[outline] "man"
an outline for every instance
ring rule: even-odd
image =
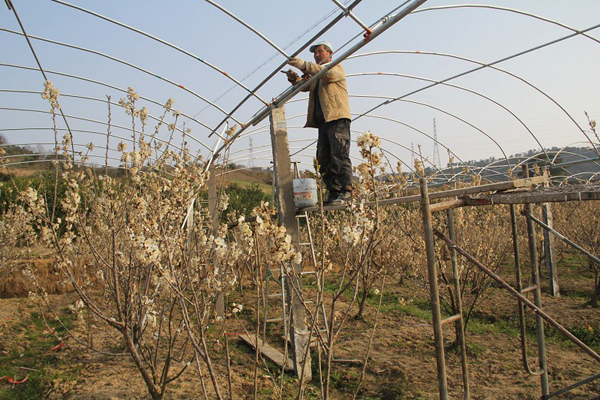
[[[345,71],[340,63],[312,83],[304,90],[309,92],[308,110],[306,127],[318,128],[317,157],[321,175],[329,193],[325,205],[338,205],[350,200],[351,196],[352,176],[352,167],[349,155],[350,143],[350,113]],[[325,40],[309,47],[314,56],[315,63],[308,62],[298,58],[291,58],[287,63],[305,73],[303,77],[299,77],[297,73],[290,69],[286,72],[289,83],[296,84],[314,75],[323,69],[324,65],[331,62],[333,50],[331,44]]]

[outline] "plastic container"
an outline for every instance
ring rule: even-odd
[[[317,202],[317,184],[315,179],[309,178],[302,179],[294,179],[293,182],[294,197],[294,201],[296,208],[302,208],[316,206]]]

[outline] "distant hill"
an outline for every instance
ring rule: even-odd
[[[541,168],[548,166],[551,174],[556,179],[561,180],[570,177],[568,181],[576,181],[600,178],[600,156],[594,149],[587,147],[567,147],[563,149],[555,147],[546,150],[546,154],[540,153],[539,149],[524,152],[509,156],[510,167],[513,167],[524,162],[531,166],[536,164]],[[492,157],[485,159],[468,161],[466,164],[485,179],[492,181],[503,181],[508,180],[507,174],[509,166],[506,159]],[[443,170],[444,174],[451,175],[461,172],[465,167],[461,163]],[[517,170],[515,176],[521,176],[521,171]]]

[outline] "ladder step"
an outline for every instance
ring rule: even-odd
[[[446,323],[452,322],[460,319],[461,315],[459,314],[455,314],[457,315],[454,315],[442,320],[441,323],[442,325]]]
[[[309,242],[308,242],[303,242],[298,244],[301,246],[309,246],[313,244]]]
[[[252,334],[248,335],[242,334],[238,336],[253,348],[257,348],[256,342],[258,342],[258,347],[259,351],[274,362],[281,367],[284,367],[286,371],[294,371],[292,360],[286,357],[282,353],[265,342],[260,338],[256,341],[256,336]]]
[[[266,297],[271,298],[280,298],[282,295],[282,293],[273,293],[275,294],[270,294]]]
[[[521,294],[525,294],[535,290],[537,289],[537,285],[532,285],[534,286],[531,286],[521,290]]]
[[[314,270],[310,271],[301,271],[300,273],[301,275],[310,274],[316,274],[316,271]]]
[[[265,322],[270,323],[275,322],[279,322],[283,321],[283,318],[281,317],[277,317],[279,318],[274,318],[266,319]]]

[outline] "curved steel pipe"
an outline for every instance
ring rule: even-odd
[[[46,110],[42,110],[22,108],[16,108],[0,107],[0,111],[10,111],[25,112],[29,112],[45,114],[51,114],[51,112]],[[72,119],[81,121],[94,123],[106,126],[110,125],[105,122],[92,119],[65,114],[68,117]],[[131,127],[127,127],[111,123],[110,126],[116,128],[122,129],[128,131],[132,131]],[[135,133],[143,133],[140,131],[135,129]],[[183,133],[184,132],[177,128],[176,129]]]
[[[425,103],[412,100],[403,99],[402,102],[410,103],[427,107],[433,109],[449,116],[453,118],[458,120],[463,123],[478,131],[492,141],[496,145],[503,155],[508,163],[508,158],[506,154],[500,144],[488,134],[486,132],[462,118],[456,115],[438,107]],[[387,96],[369,95],[351,95],[351,97],[355,97],[376,98],[385,99],[383,98],[393,99]]]
[[[53,131],[55,128],[51,127],[26,127],[22,128],[8,128],[0,129],[0,132],[23,131]],[[89,130],[77,129],[72,129],[72,132],[89,134],[101,136],[107,137],[107,132],[102,132]],[[117,134],[111,133],[110,137],[122,140],[120,141],[132,142],[132,137],[127,137],[121,136]],[[48,144],[41,142],[27,142],[29,143],[17,144],[12,143],[4,145],[0,145],[0,147],[14,145],[27,145]],[[168,143],[168,141],[157,137],[153,139],[164,144]],[[169,145],[179,151],[183,150],[177,145],[172,143]],[[57,133],[58,132],[67,130],[63,128],[56,128]],[[94,144],[95,147],[98,147],[99,145]],[[50,144],[55,145],[55,143],[53,142]],[[136,131],[138,133],[142,132]]]
[[[423,51],[393,50],[389,50],[385,51],[378,51],[358,54],[348,58],[357,58],[367,56],[386,54],[402,54],[423,55],[427,55],[445,57],[473,63],[502,73],[514,78],[522,82],[536,91],[545,97],[558,107],[574,124],[587,137],[583,129],[575,120],[567,110],[557,101],[538,87],[527,80],[504,69],[487,64],[473,59],[446,53],[442,53]],[[434,85],[437,84],[448,85],[445,81],[436,81]]]
[[[147,70],[134,64],[128,62],[104,53],[94,50],[70,44],[36,36],[29,35],[30,38],[60,46],[61,46],[97,55],[110,60],[127,66],[177,87],[189,93],[195,97],[205,102],[210,106],[214,107],[223,114],[228,114],[225,110],[201,95],[188,88],[169,79]],[[18,35],[22,35],[21,33],[0,27],[0,31],[2,31]],[[240,122],[234,119],[238,124]]]
[[[93,16],[122,27],[147,37],[169,47],[186,55],[202,63],[217,72],[221,74],[252,95],[265,105],[269,104],[258,96],[243,84],[223,70],[217,67],[209,62],[182,48],[141,30],[120,22],[79,6],[74,5],[60,0],[50,0],[56,3],[84,12]]]
[[[480,65],[479,67],[451,76],[440,81],[415,90],[397,98],[398,100],[420,92],[443,83],[472,73],[499,63],[504,62],[557,43],[595,29],[600,27],[600,23],[584,30],[576,32],[571,34],[554,40],[517,53],[486,64]],[[391,103],[391,101],[387,101],[376,106],[357,117],[357,119],[387,104]],[[593,144],[586,132],[580,128],[580,129],[584,135],[592,145],[597,153],[600,155],[600,151]],[[544,148],[535,137],[541,149],[545,152]],[[546,155],[549,160],[549,156],[546,153]]]
[[[108,103],[111,105],[121,107],[119,103],[116,103],[111,101],[109,102],[105,99],[96,98],[87,96],[74,95],[70,94],[65,94],[61,93],[60,96],[65,97],[87,100],[95,101],[103,103]],[[181,134],[190,138],[210,151],[211,149],[205,144],[194,136],[187,133],[181,129],[176,127],[175,130],[179,131]],[[33,91],[16,90],[12,90],[0,89],[0,92],[16,93],[33,94],[41,94],[41,92]],[[149,118],[155,121],[160,121],[160,119],[148,113]],[[112,125],[123,129],[129,129],[116,125],[112,124]],[[94,120],[91,122],[102,123],[104,122]],[[38,111],[31,109],[23,109],[25,110],[34,111]],[[140,132],[136,130],[136,133],[140,133]]]
[[[456,5],[450,5],[427,7],[413,11],[412,14],[416,14],[422,12],[451,9],[464,8],[478,8],[498,10],[510,12],[522,15],[546,22],[550,23],[569,30],[573,32],[580,32],[577,29],[554,20],[549,19],[541,16],[516,9],[492,5],[482,4],[458,4]],[[600,44],[600,40],[584,33],[581,35]]]
[[[128,91],[113,85],[103,82],[71,74],[64,73],[50,70],[46,70],[47,73],[59,76],[62,76],[91,83],[106,87],[126,94]],[[5,67],[14,68],[32,71],[38,71],[36,68],[23,66],[14,64],[0,63],[0,67]],[[144,100],[164,108],[164,104],[150,98],[140,95],[139,94],[140,99]],[[212,129],[210,127],[188,115],[184,113],[180,112],[181,115],[191,120],[208,129]]]
[[[46,84],[49,82],[45,71],[41,64],[37,55],[34,49],[30,39],[20,19],[16,9],[10,0],[7,0],[6,4],[13,13],[20,27],[25,38],[29,48],[38,66],[38,70],[42,75]],[[59,105],[58,110],[69,133],[72,139],[72,135],[68,120],[67,119],[62,108]],[[73,145],[71,145],[71,149],[74,157],[75,150]],[[71,143],[73,142],[71,139]]]
[[[291,58],[285,52],[274,43],[261,33],[243,20],[217,3],[211,0],[204,0],[208,3],[214,6],[226,14],[245,27],[254,33],[276,50],[278,52],[283,55],[287,59]]]

